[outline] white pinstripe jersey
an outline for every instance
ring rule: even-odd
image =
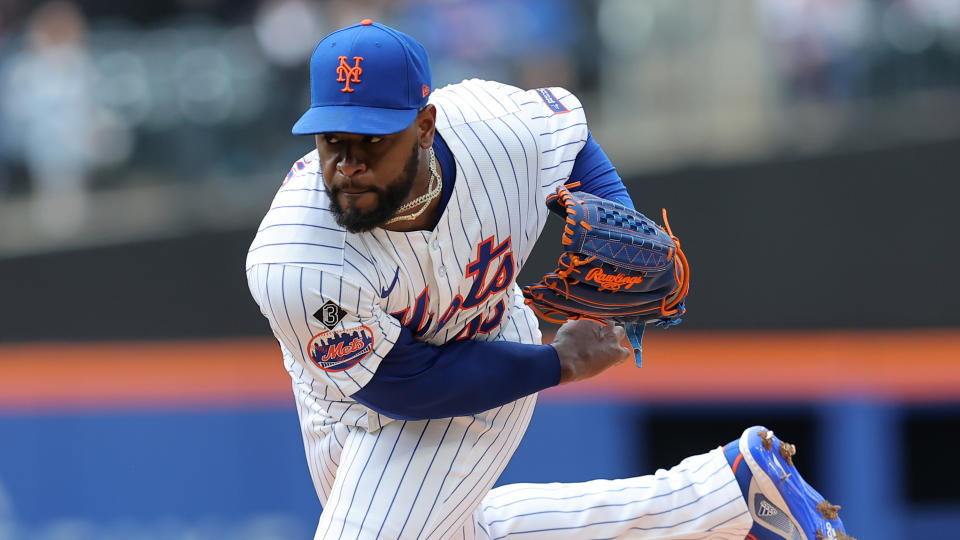
[[[578,98],[561,87],[526,91],[490,81],[470,80],[436,90],[429,101],[437,107],[437,130],[452,151],[456,164],[456,179],[452,195],[434,231],[395,232],[379,229],[353,235],[337,225],[331,213],[315,150],[294,165],[276,196],[249,250],[246,267],[250,290],[279,341],[300,403],[314,413],[312,421],[327,425],[339,422],[374,430],[391,421],[348,398],[370,380],[379,363],[396,342],[402,323],[427,343],[440,344],[456,339],[508,339],[539,344],[540,336],[535,317],[523,303],[515,279],[548,218],[544,199],[569,177],[575,158],[587,139],[587,124]]]

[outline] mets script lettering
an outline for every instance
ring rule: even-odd
[[[444,327],[449,320],[461,309],[469,309],[479,306],[491,295],[505,290],[513,280],[514,272],[514,263],[511,248],[511,241],[510,237],[494,247],[494,236],[483,240],[477,249],[477,259],[467,265],[465,271],[465,278],[474,277],[475,279],[465,299],[460,294],[454,298],[451,304],[438,320],[439,328]],[[498,258],[500,261],[489,282],[487,280],[487,273]]]
[[[471,309],[480,306],[493,295],[501,292],[508,288],[513,281],[515,269],[510,237],[499,244],[494,246],[494,237],[490,236],[478,246],[476,259],[467,264],[464,274],[466,278],[475,278],[466,296],[456,295],[438,320],[437,332],[441,329],[461,310]],[[422,336],[428,329],[435,315],[428,312],[429,298],[428,288],[423,290],[415,301],[415,305],[391,314],[395,317],[416,336]],[[505,309],[505,302],[501,299],[493,308],[493,312],[488,318],[481,314],[472,319],[454,339],[470,339],[478,333],[489,333],[500,325]]]
[[[354,65],[350,66],[347,62],[347,56],[339,56],[339,64],[336,70],[338,77],[335,81],[342,83],[346,83],[340,92],[354,92],[354,89],[349,85],[352,83],[361,83],[360,76],[363,71],[359,64],[365,58],[354,56]]]
[[[428,288],[425,288],[416,299],[412,314],[409,307],[397,312],[390,313],[396,318],[416,336],[420,337],[428,330],[434,316],[432,312],[428,314],[428,309],[430,297]]]
[[[366,325],[343,330],[327,331],[313,336],[307,346],[307,352],[310,358],[316,366],[325,371],[334,372],[347,370],[357,364],[373,350],[374,341],[372,332]]]
[[[333,360],[337,360],[345,356],[358,351],[365,347],[365,343],[360,338],[354,338],[350,344],[338,343],[329,348],[326,354],[322,356],[322,361],[327,362]]]

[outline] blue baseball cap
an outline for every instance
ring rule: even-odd
[[[359,23],[333,32],[320,41],[312,56],[310,66],[311,106],[293,126],[292,132],[297,135],[336,132],[378,135],[396,133],[405,129],[413,122],[419,109],[426,105],[431,91],[431,73],[426,51],[422,45],[411,37],[390,27],[365,19]]]

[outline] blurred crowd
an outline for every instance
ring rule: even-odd
[[[913,91],[940,88],[960,88],[960,1],[948,0],[762,0],[758,2],[758,18],[765,40],[771,47],[772,60],[776,65],[781,90],[792,97],[832,100],[895,96]]]
[[[879,99],[891,102],[924,92],[960,93],[960,3],[955,0],[739,0],[731,2],[688,0],[328,0],[170,0],[143,2],[0,0],[0,200],[28,200],[31,226],[44,236],[66,238],[81,230],[89,212],[89,193],[112,188],[218,181],[228,189],[281,177],[289,163],[309,148],[309,142],[289,136],[290,125],[308,104],[307,61],[316,42],[328,31],[367,17],[393,24],[421,40],[430,52],[436,87],[476,75],[525,87],[562,85],[578,92],[585,101],[603,104],[591,119],[594,130],[621,134],[652,111],[649,133],[680,129],[683,111],[696,111],[696,117],[747,107],[705,135],[719,145],[738,129],[738,118],[767,117],[760,108],[802,103],[849,103]],[[753,129],[747,139],[764,133]]]

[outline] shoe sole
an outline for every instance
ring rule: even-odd
[[[840,506],[831,504],[819,493],[803,480],[793,463],[793,457],[796,453],[796,447],[775,437],[772,431],[758,427],[753,427],[746,430],[738,442],[739,449],[763,495],[776,505],[789,510],[789,517],[798,530],[803,532],[807,540],[856,540],[847,536],[838,517]],[[791,501],[786,501],[782,493],[788,493]]]

